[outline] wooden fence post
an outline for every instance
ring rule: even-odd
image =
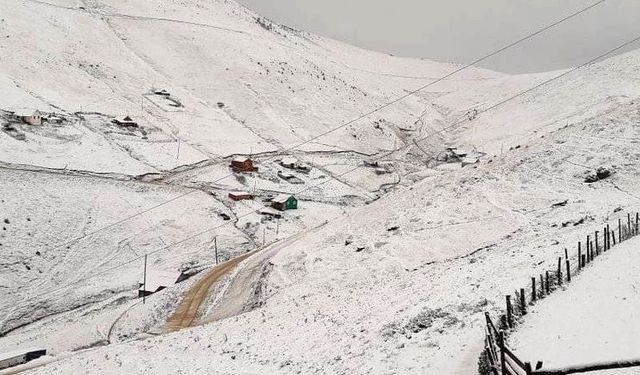
[[[637,212],[636,215],[636,219],[635,228],[636,228],[635,230],[637,236],[638,234],[639,229],[640,213]]]
[[[550,284],[549,271],[545,271],[546,281],[546,293],[549,294],[550,294]]]
[[[568,252],[567,248],[564,249],[565,253],[565,259],[568,259]]]
[[[561,286],[562,284],[562,257],[559,257],[558,260],[558,268],[557,273],[558,285]]]
[[[543,274],[540,274],[540,297],[543,298],[544,298],[545,292],[544,283]]]
[[[595,231],[595,254],[598,255],[599,255],[599,243],[598,239],[599,237],[599,231]]]
[[[532,301],[536,301],[537,297],[536,288],[536,278],[534,277],[531,278],[532,282]]]
[[[619,217],[618,224],[618,231],[619,233],[618,238],[618,242],[622,242],[623,240],[622,231],[622,227],[621,220]]]
[[[629,212],[628,214],[628,227],[627,231],[628,235],[627,238],[631,237],[631,216]]]
[[[509,328],[513,328],[513,318],[512,311],[511,296],[507,294],[506,299],[507,321]]]
[[[584,254],[582,254],[582,267],[584,268],[586,265],[586,255]]]
[[[520,296],[521,314],[523,316],[527,314],[526,307],[526,299],[525,290],[526,289],[522,288],[520,290]]]
[[[578,269],[581,269],[582,267],[582,256],[581,247],[581,243],[579,240],[578,245]]]
[[[609,225],[607,224],[604,229],[605,233],[605,239],[604,237],[605,247],[604,251],[608,251],[610,247],[610,238],[609,229]]]
[[[500,357],[501,365],[501,374],[505,374],[504,375],[508,374],[506,367],[505,355],[505,351],[504,349],[506,345],[505,339],[503,330],[499,334],[499,338],[500,344],[499,342],[500,349],[500,353],[501,359]]]
[[[531,375],[532,373],[532,367],[530,363],[529,362],[525,362],[525,369],[526,375]]]
[[[571,282],[570,262],[569,260],[570,259],[566,259],[566,268],[567,278],[567,282]]]
[[[590,261],[593,261],[595,257],[594,247],[593,240],[590,244],[590,251],[591,257]]]

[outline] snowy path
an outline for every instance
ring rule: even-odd
[[[257,281],[261,276],[262,265],[282,248],[300,239],[305,235],[318,229],[326,224],[326,222],[318,226],[263,248],[258,249],[221,264],[211,269],[206,276],[197,282],[189,289],[176,309],[175,313],[169,318],[164,328],[168,331],[174,331],[192,326],[199,323],[201,308],[208,297],[213,285],[219,282],[237,267],[241,268],[229,283],[228,287],[221,299],[214,314],[203,319],[205,324],[241,313],[254,294]]]
[[[208,296],[210,288],[225,276],[241,262],[255,253],[260,250],[256,250],[228,261],[217,266],[212,269],[189,290],[187,292],[174,313],[168,320],[166,326],[166,331],[174,331],[192,326],[198,317],[201,305]]]

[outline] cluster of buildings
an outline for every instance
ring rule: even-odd
[[[298,201],[296,197],[290,194],[282,194],[267,200],[270,204],[270,207],[278,211],[284,211],[298,208]],[[242,156],[233,158],[229,167],[236,173],[253,172],[258,171],[258,167],[255,166],[251,158]],[[253,195],[245,191],[233,191],[228,194],[229,198],[235,201],[250,200],[254,199]],[[296,168],[296,162],[288,159],[282,159],[281,164],[286,163],[291,168]],[[272,211],[271,214],[275,214]]]
[[[25,108],[21,108],[19,109],[12,109],[4,111],[8,114],[8,117],[14,121],[37,126],[41,125],[45,122],[47,123],[60,124],[66,119],[58,114],[52,113],[43,112],[37,109]]]

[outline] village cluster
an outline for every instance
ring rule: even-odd
[[[270,205],[259,211],[261,214],[276,217],[280,217],[282,211],[298,209],[298,199],[293,195],[284,193],[276,196],[266,196],[265,201]],[[239,156],[232,159],[230,167],[234,173],[248,173],[257,172],[258,169],[250,157]],[[291,170],[297,170],[303,173],[309,173],[310,168],[303,164],[299,164],[296,159],[288,157],[280,160],[280,165]],[[249,192],[243,191],[233,191],[228,194],[229,198],[235,201],[252,200],[256,197]],[[299,178],[292,174],[278,171],[278,176],[283,179],[292,183],[304,183]]]
[[[21,131],[17,125],[23,124],[33,126],[40,126],[44,124],[63,124],[67,119],[62,115],[55,113],[49,113],[41,111],[37,109],[29,108],[19,108],[17,109],[0,109],[0,119],[4,120],[2,126],[2,130],[9,135],[19,140],[25,140],[26,137],[23,131]]]

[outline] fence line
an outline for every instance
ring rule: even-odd
[[[587,265],[616,245],[640,234],[640,213],[636,212],[634,224],[631,214],[627,213],[627,222],[623,223],[619,217],[617,231],[607,223],[602,229],[586,236],[584,249],[580,240],[577,244],[577,257],[569,257],[569,249],[564,249],[564,262],[562,256],[558,257],[557,269],[543,271],[539,276],[539,284],[536,276],[531,277],[531,286],[514,291],[513,295],[505,295],[505,313],[500,316],[499,329],[493,322],[488,312],[485,312],[486,323],[485,338],[485,353],[491,375],[557,375],[590,372],[611,369],[640,366],[640,360],[621,361],[569,367],[564,369],[550,370],[540,370],[543,362],[538,362],[534,371],[529,362],[522,362],[515,354],[508,349],[505,337],[519,322],[526,313],[528,306],[534,304],[560,288],[564,282],[570,283],[573,277],[584,270]],[[528,301],[527,290],[530,290]]]

